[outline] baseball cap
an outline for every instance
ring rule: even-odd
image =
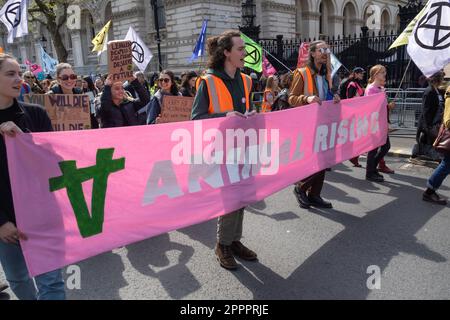
[[[356,67],[353,69],[353,73],[365,73],[365,70],[362,68],[360,67]]]

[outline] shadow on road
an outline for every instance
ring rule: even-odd
[[[171,298],[176,299],[181,299],[190,294],[196,291],[200,288],[200,284],[191,272],[186,265],[193,255],[194,251],[192,247],[171,241],[168,233],[159,236],[127,246],[128,251],[127,256],[130,262],[135,269],[142,274],[148,276],[158,279]],[[180,252],[177,263],[171,265],[171,262],[168,257],[167,253],[174,250]]]
[[[395,175],[392,182],[384,183],[391,189],[387,194],[395,199],[381,207],[369,212],[362,218],[355,217],[335,210],[330,211],[312,210],[313,212],[343,225],[345,229],[320,248],[297,268],[287,279],[283,279],[270,269],[261,264],[243,263],[249,270],[243,270],[233,273],[245,287],[252,291],[255,299],[366,299],[371,292],[367,287],[366,282],[370,275],[366,273],[368,266],[375,265],[380,268],[382,274],[392,259],[401,253],[405,253],[438,263],[445,262],[445,258],[418,241],[415,235],[434,215],[441,211],[443,207],[428,204],[421,200],[422,187],[416,187],[423,185],[423,179],[401,175]],[[370,190],[376,187],[368,182],[346,175],[339,180],[348,182],[354,188],[360,190]],[[334,178],[341,173],[333,173]]]

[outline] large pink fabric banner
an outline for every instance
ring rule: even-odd
[[[344,100],[338,104],[328,102],[244,118],[231,117],[147,126],[78,131],[28,134],[6,139],[8,160],[18,227],[30,240],[21,242],[30,274],[35,276],[122,246],[174,230],[203,222],[261,200],[314,173],[371,150],[385,143],[387,134],[387,111],[385,94]]]

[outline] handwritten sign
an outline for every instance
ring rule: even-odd
[[[109,74],[112,75],[112,80],[115,82],[124,82],[133,78],[133,66],[132,45],[131,41],[126,40],[124,41],[114,41],[108,42],[108,64]]]
[[[194,98],[189,97],[173,96],[165,96],[163,100],[163,104],[161,116],[159,123],[179,122],[183,121],[187,121],[191,120],[191,115]]]
[[[83,130],[91,128],[90,111],[90,101],[88,95],[58,94],[50,95],[34,94],[32,95],[25,95],[25,102],[41,105],[45,107],[53,126],[54,131],[62,131]]]

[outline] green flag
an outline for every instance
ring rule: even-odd
[[[406,45],[408,44],[408,40],[412,33],[418,20],[419,20],[423,17],[426,12],[426,5],[420,12],[408,25],[405,29],[398,37],[394,42],[389,48],[388,50],[401,46]]]
[[[262,47],[250,38],[244,34],[242,33],[241,32],[241,37],[245,43],[245,48],[247,55],[244,61],[245,61],[245,67],[251,68],[257,72],[262,72],[263,68],[263,51]]]

